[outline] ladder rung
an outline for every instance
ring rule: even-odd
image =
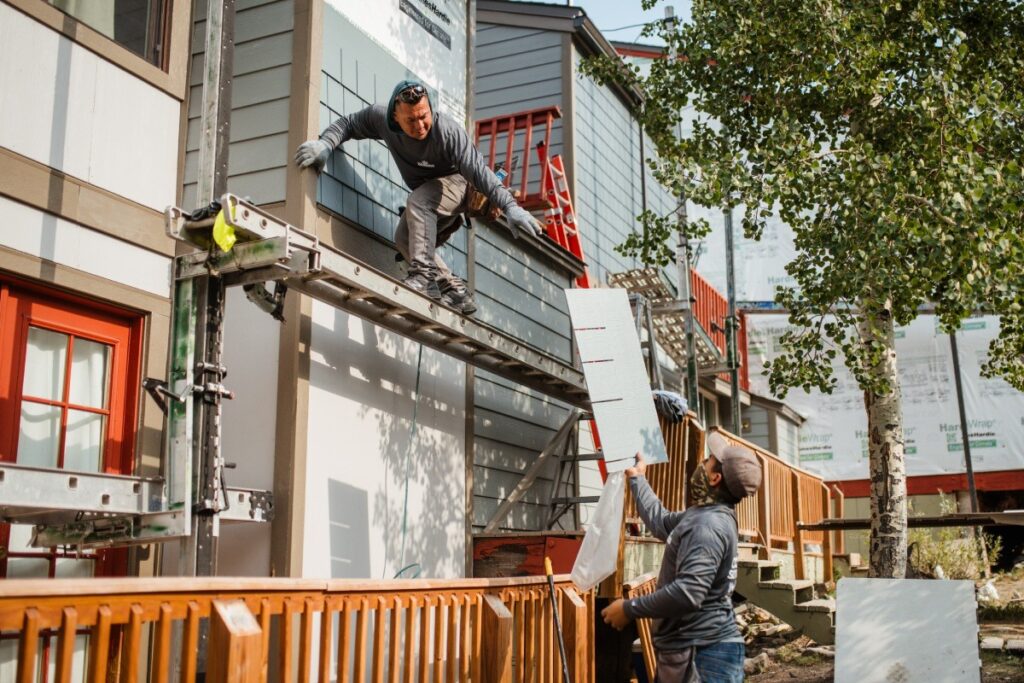
[[[551,502],[553,505],[568,504],[583,504],[596,503],[600,500],[600,496],[585,496],[581,497],[557,497],[552,499]]]

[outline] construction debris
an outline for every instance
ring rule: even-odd
[[[793,632],[792,628],[767,611],[748,602],[737,606],[735,610],[737,624],[744,639],[745,644],[749,646],[756,640],[774,639],[778,642],[765,642],[764,645],[780,645],[785,642],[784,635]]]

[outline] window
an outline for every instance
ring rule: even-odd
[[[26,466],[114,474],[131,474],[133,470],[143,320],[141,315],[0,276],[0,460]],[[73,551],[36,549],[29,546],[30,526],[0,524],[0,578],[112,575],[125,573],[124,550],[77,554]]]
[[[0,372],[0,403],[3,407],[0,435],[0,459],[28,466],[121,474],[132,472],[139,357],[140,315],[0,280],[0,359],[5,370]]]
[[[165,45],[167,41],[167,13],[170,3],[166,0],[47,0],[52,5],[98,32],[130,50],[149,62],[161,68],[165,68]]]

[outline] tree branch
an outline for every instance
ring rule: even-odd
[[[937,218],[951,227],[959,227],[959,224],[951,218],[942,213],[931,201],[926,198],[917,195],[907,194],[906,197],[921,206],[929,209],[935,218]]]

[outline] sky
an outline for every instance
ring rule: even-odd
[[[676,14],[684,20],[689,18],[690,0],[660,0],[654,9],[645,12],[641,8],[641,0],[572,0],[571,4],[583,8],[597,27],[607,39],[628,42],[639,42],[642,26],[634,26],[642,23],[664,18],[666,6],[673,6]],[[642,42],[659,42],[654,38],[646,38]],[[564,4],[555,0],[546,0],[551,4]]]

